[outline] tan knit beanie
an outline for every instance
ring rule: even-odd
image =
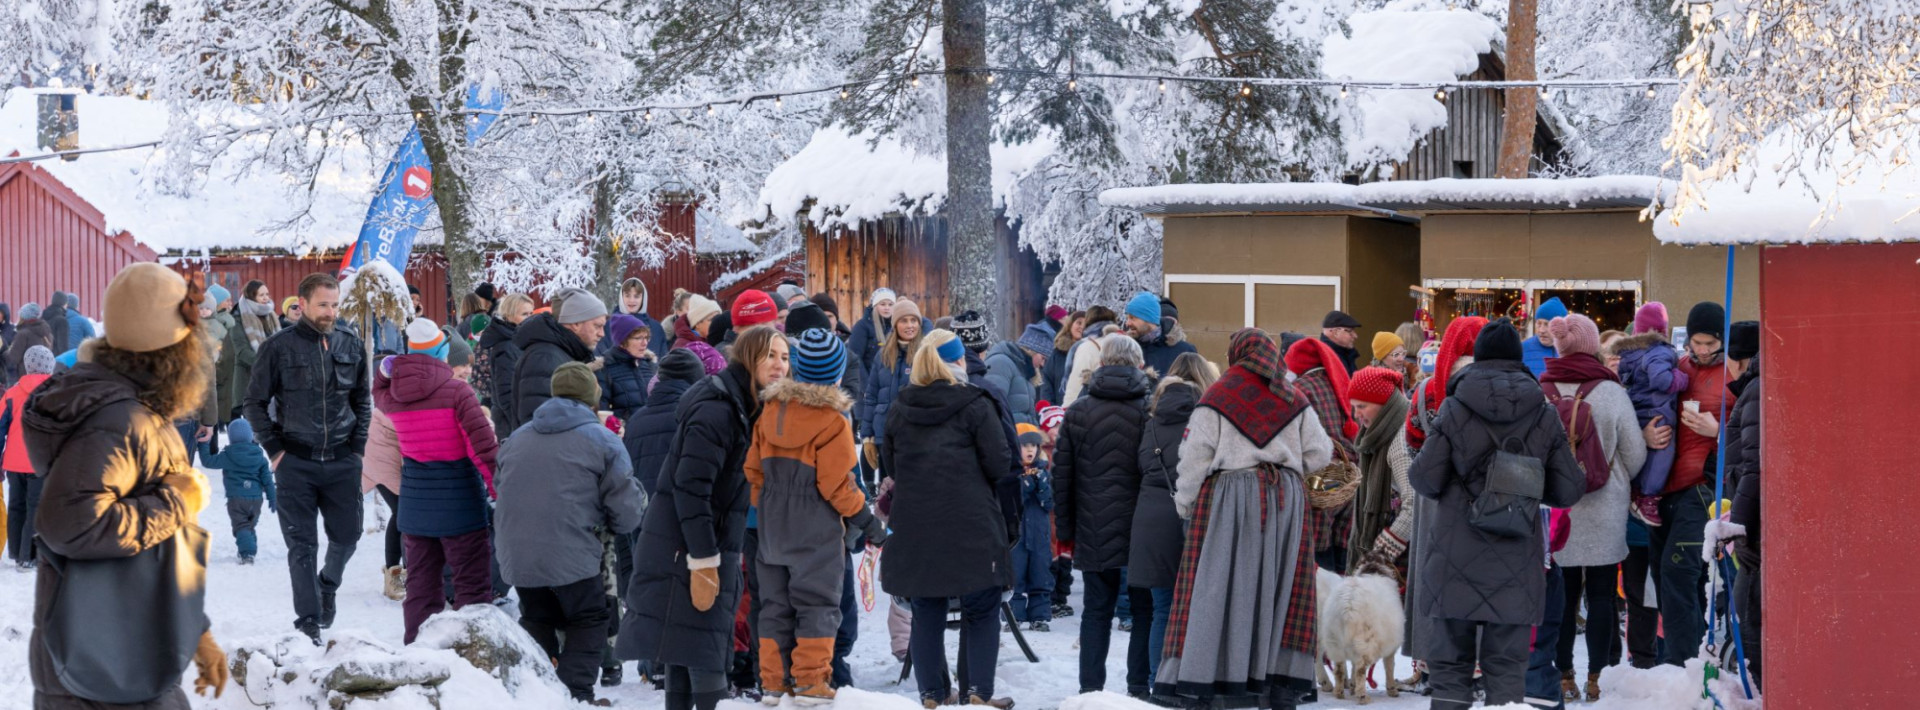
[[[105,293],[103,316],[107,343],[114,348],[131,352],[150,352],[174,345],[191,334],[191,324],[182,312],[182,305],[190,293],[186,281],[177,273],[156,263],[143,262],[128,265],[112,279]]]

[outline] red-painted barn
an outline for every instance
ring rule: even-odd
[[[0,299],[15,308],[29,301],[45,304],[54,290],[70,291],[82,295],[80,312],[94,318],[100,317],[100,295],[115,274],[129,263],[155,260],[155,253],[125,232],[110,231],[103,214],[50,173],[31,163],[0,164]]]

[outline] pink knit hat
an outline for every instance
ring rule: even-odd
[[[1588,317],[1577,313],[1553,319],[1549,324],[1549,329],[1553,336],[1555,348],[1561,357],[1576,353],[1584,353],[1597,357],[1600,350],[1599,332],[1595,323]]]
[[[1637,335],[1652,332],[1666,333],[1669,325],[1669,318],[1667,310],[1663,303],[1656,301],[1651,301],[1638,308],[1633,321],[1633,334]]]

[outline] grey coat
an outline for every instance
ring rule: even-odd
[[[1448,396],[1408,476],[1414,490],[1434,502],[1417,513],[1418,556],[1412,560],[1415,592],[1412,601],[1415,617],[1524,625],[1535,625],[1542,616],[1545,588],[1545,546],[1539,526],[1529,537],[1508,539],[1486,535],[1469,525],[1472,501],[1483,489],[1496,438],[1516,440],[1518,453],[1539,458],[1545,467],[1544,506],[1569,508],[1581,499],[1585,483],[1554,408],[1548,406],[1534,377],[1518,360],[1477,362],[1450,383]],[[1414,648],[1414,657],[1429,657],[1437,648]]]
[[[585,404],[566,398],[549,398],[534,411],[532,419],[500,447],[498,457],[495,551],[504,581],[516,587],[557,587],[600,575],[603,547],[596,530],[605,526],[622,535],[639,527],[646,506],[621,442]]]
[[[1012,342],[1001,342],[989,349],[984,358],[990,381],[997,385],[1006,398],[1006,403],[1016,424],[1024,423],[1038,426],[1039,422],[1036,407],[1039,397],[1034,381],[1037,372],[1026,350]]]
[[[1601,489],[1587,493],[1569,510],[1570,532],[1567,545],[1553,556],[1562,567],[1612,566],[1627,558],[1625,531],[1629,505],[1631,480],[1644,464],[1647,452],[1634,407],[1623,386],[1613,382],[1602,382],[1585,399],[1592,411],[1602,447],[1611,466],[1610,479]],[[1553,383],[1566,396],[1571,396],[1580,386],[1573,383]]]

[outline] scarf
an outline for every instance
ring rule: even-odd
[[[1590,354],[1577,353],[1561,357],[1547,359],[1545,370],[1539,379],[1543,384],[1558,383],[1580,384],[1594,380],[1604,380],[1619,383],[1617,375],[1597,358]]]
[[[1360,453],[1359,465],[1362,473],[1360,488],[1355,497],[1353,527],[1348,549],[1356,553],[1372,548],[1379,533],[1389,525],[1393,516],[1393,475],[1388,456],[1389,447],[1401,432],[1400,422],[1404,421],[1411,405],[1405,397],[1396,392],[1389,397],[1376,419],[1361,435],[1357,447]],[[1355,553],[1352,564],[1357,564],[1361,556]],[[1403,501],[1401,505],[1411,505],[1412,501]]]
[[[1308,406],[1305,396],[1285,381],[1278,368],[1278,348],[1264,331],[1256,328],[1245,328],[1233,335],[1229,352],[1230,368],[1204,395],[1197,406],[1211,408],[1218,412],[1255,446],[1263,448]]]
[[[243,299],[240,303],[241,321],[250,345],[257,351],[266,337],[278,329],[278,321],[274,317],[273,305]]]
[[[1304,339],[1294,344],[1287,352],[1285,358],[1288,369],[1296,375],[1303,375],[1317,368],[1325,370],[1332,392],[1332,401],[1325,404],[1334,410],[1331,414],[1338,413],[1340,422],[1339,433],[1346,441],[1352,442],[1359,434],[1359,428],[1352,416],[1349,395],[1349,377],[1344,362],[1330,345],[1318,339]]]

